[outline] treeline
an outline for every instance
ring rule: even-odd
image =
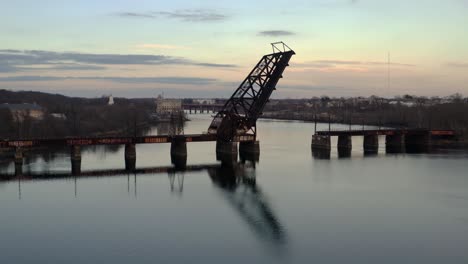
[[[87,99],[89,98],[76,98],[36,92],[15,92],[0,90],[0,103],[8,103],[12,104],[27,103],[35,103],[41,106],[45,112],[42,120],[36,120],[27,115],[23,116],[22,120],[13,117],[9,110],[4,108],[0,110],[0,134],[1,138],[47,138],[71,136],[112,135],[134,135],[143,133],[149,122],[149,113],[154,110],[154,101],[150,99],[136,99],[114,98],[115,105],[107,105],[108,98]],[[58,118],[51,115],[52,113],[63,114],[64,118]]]
[[[431,98],[411,96],[407,96],[388,99],[375,97],[371,98],[330,98],[326,97],[310,99],[284,100],[277,100],[267,106],[264,113],[264,117],[297,120],[328,122],[361,125],[368,125],[405,128],[453,129],[468,138],[468,100],[458,95],[454,95],[444,99],[440,98]]]

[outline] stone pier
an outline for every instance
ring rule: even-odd
[[[312,153],[315,158],[324,159],[330,159],[331,147],[331,143],[330,136],[326,136],[314,135],[312,137],[312,143],[311,145],[312,149]]]
[[[233,154],[237,155],[238,153],[238,146],[237,142],[227,142],[219,140],[216,144],[216,151],[217,153],[228,154]]]
[[[418,135],[406,135],[405,140],[405,148],[407,153],[425,153],[430,151],[431,145],[431,135],[428,133],[424,134]]]
[[[125,169],[131,171],[135,170],[136,166],[136,148],[135,144],[126,144],[125,147]]]
[[[351,156],[352,144],[351,136],[345,135],[342,135],[338,136],[338,143],[337,147],[338,151],[338,156],[341,157],[349,157]]]
[[[365,135],[364,138],[363,143],[364,155],[374,155],[378,154],[379,142],[379,140],[378,135]]]
[[[254,141],[252,142],[240,142],[239,147],[239,154],[242,160],[246,160],[258,162],[259,161],[260,153],[260,142],[258,141]]]
[[[77,145],[73,145],[75,146],[71,146],[70,161],[71,159],[71,169],[72,175],[79,175],[81,172],[81,147]]]
[[[175,138],[171,143],[171,147],[170,151],[171,159],[172,164],[177,168],[175,169],[183,169],[186,167],[187,161],[187,144],[185,140],[185,138]]]
[[[221,161],[223,163],[221,164],[229,165],[237,163],[238,157],[238,146],[237,142],[233,142],[217,141],[216,146],[216,154],[217,160]]]
[[[401,134],[396,134],[394,135],[387,135],[386,138],[386,152],[389,153],[401,153],[405,152],[405,136]]]
[[[15,170],[15,175],[22,175],[23,171],[22,170],[24,154],[23,156],[23,151],[21,148],[17,148],[16,147],[14,156]]]

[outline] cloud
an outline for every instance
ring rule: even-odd
[[[228,17],[225,15],[211,10],[197,9],[195,10],[181,10],[173,12],[156,12],[156,14],[170,18],[179,19],[183,21],[194,22],[200,22],[219,21],[226,20]]]
[[[0,82],[32,82],[51,81],[74,80],[85,80],[108,81],[120,83],[135,84],[150,83],[171,84],[194,85],[208,85],[214,83],[218,81],[217,79],[208,78],[186,77],[98,77],[94,76],[80,77],[71,77],[49,76],[10,76],[6,77],[0,77]]]
[[[93,71],[107,69],[107,67],[101,66],[84,64],[68,63],[58,63],[54,64],[46,64],[46,67],[40,66],[42,67],[29,67],[25,66],[21,67],[15,67],[16,71],[26,71],[43,70],[47,70],[68,71],[90,71],[95,70]]]
[[[15,67],[7,64],[0,64],[0,73],[13,72],[15,72],[19,70]]]
[[[207,85],[213,83],[218,80],[210,78],[186,77],[85,77],[80,79],[97,80],[106,80],[115,82],[126,83],[151,83],[172,84],[196,85]]]
[[[262,31],[257,34],[257,35],[262,36],[268,36],[272,37],[285,36],[295,35],[295,33],[291,31],[281,30],[271,30],[267,31]]]
[[[237,67],[237,65],[231,64],[223,64],[207,63],[196,63],[193,65],[207,67],[212,67],[229,68],[233,68]]]
[[[6,77],[0,77],[0,82],[22,82],[35,81],[33,82],[40,81],[54,81],[66,79],[66,78],[59,77],[45,76],[10,76]]]
[[[282,85],[279,90],[289,90],[291,89],[299,91],[335,91],[350,90],[354,90],[354,88],[345,87],[339,86],[330,86],[322,85],[324,86],[314,85]]]
[[[449,63],[448,63],[445,65],[451,67],[456,68],[468,68],[468,63],[456,62],[451,62]]]
[[[107,67],[94,65],[87,65],[70,63],[66,64],[65,63],[63,64],[57,64],[54,66],[48,68],[46,69],[59,70],[68,71],[83,70],[87,70],[85,71],[92,70],[102,70],[107,69]]]
[[[316,61],[312,61],[304,63],[297,63],[296,65],[300,67],[319,68],[333,68],[341,66],[387,66],[389,62],[369,61],[365,61],[345,60],[314,60]],[[390,65],[395,66],[409,67],[413,67],[417,65],[411,64],[394,62],[390,62]]]
[[[0,61],[20,65],[35,65],[54,64],[68,62],[94,64],[119,65],[140,64],[179,64],[188,63],[189,61],[185,59],[176,57],[160,55],[132,55],[110,54],[95,54],[66,52],[58,52],[35,50],[0,50]]]
[[[235,65],[229,64],[221,64],[193,61],[185,58],[162,55],[144,55],[122,54],[97,54],[66,52],[59,52],[35,50],[0,50],[0,72],[10,72],[30,70],[42,70],[46,69],[61,70],[101,70],[110,65],[192,65],[204,67],[236,67]]]
[[[184,9],[186,10],[166,11],[140,12],[121,12],[116,14],[117,16],[131,18],[153,18],[151,19],[162,18],[175,19],[186,22],[215,22],[227,20],[228,16],[213,10],[205,9]]]
[[[150,14],[144,13],[126,12],[121,12],[116,14],[119,16],[124,17],[144,18],[155,18],[155,16]]]

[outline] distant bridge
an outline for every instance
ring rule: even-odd
[[[182,106],[183,110],[187,111],[191,114],[204,113],[216,113],[223,109],[224,104],[182,104]]]

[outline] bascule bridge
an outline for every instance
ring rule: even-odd
[[[15,148],[15,169],[17,174],[21,174],[25,149],[42,146],[69,146],[71,150],[72,173],[81,174],[81,147],[93,145],[125,145],[125,167],[129,170],[135,170],[136,158],[136,144],[150,144],[171,143],[171,159],[175,166],[185,166],[187,158],[187,142],[199,142],[216,141],[216,150],[218,159],[222,161],[237,158],[238,152],[238,143],[240,143],[239,152],[254,155],[259,155],[259,143],[257,139],[257,130],[256,123],[276,86],[288,64],[295,52],[283,42],[272,43],[272,53],[264,55],[215,116],[208,128],[207,133],[178,135],[166,135],[123,137],[77,137],[55,138],[25,139],[8,139],[0,140],[0,148]]]
[[[241,142],[239,149],[242,152],[259,153],[259,143],[257,140],[257,130],[256,123],[275,88],[278,82],[282,77],[284,71],[289,64],[290,59],[296,53],[283,42],[272,43],[273,53],[263,56],[246,78],[234,92],[224,105],[222,109],[216,114],[208,129],[208,134],[216,135],[217,141],[217,145],[216,150],[218,154],[237,152],[237,142]],[[244,141],[238,138],[251,138],[254,140]]]

